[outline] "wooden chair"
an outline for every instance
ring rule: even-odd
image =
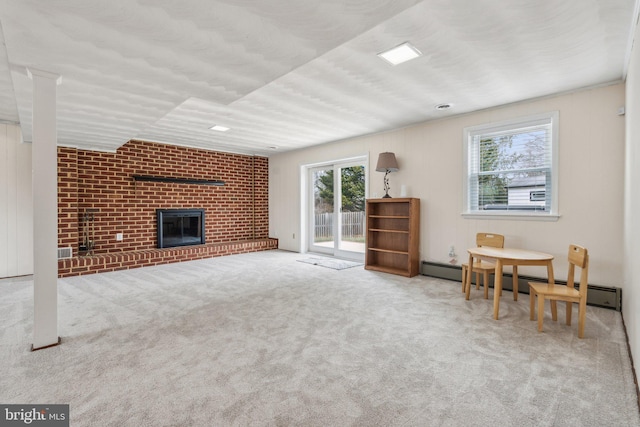
[[[578,303],[579,310],[578,327],[578,337],[583,339],[586,316],[586,306],[588,282],[588,269],[589,259],[587,249],[577,245],[571,244],[569,248],[568,258],[569,266],[567,282],[567,286],[555,284],[530,282],[530,320],[534,320],[535,304],[535,298],[538,297],[538,310],[537,315],[539,332],[543,332],[544,304],[545,298],[551,301],[552,320],[557,321],[557,310],[555,302],[559,300],[566,302],[566,324],[571,326],[572,306],[573,301]],[[574,287],[575,267],[581,268],[579,287],[578,291]]]
[[[495,264],[485,261],[478,260],[474,262],[471,273],[476,272],[476,289],[479,289],[480,281],[479,282],[480,273],[483,273],[484,298],[488,300],[488,278],[490,273],[495,273]],[[477,233],[476,238],[476,247],[487,247],[504,248],[504,236],[499,234],[491,233]],[[465,292],[466,276],[468,272],[468,264],[465,262],[462,266],[462,291]]]

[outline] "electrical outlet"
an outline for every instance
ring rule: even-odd
[[[292,236],[293,239],[295,239],[295,233],[293,233]]]
[[[456,258],[455,249],[453,245],[449,247],[449,252],[448,256],[451,258]]]
[[[123,241],[123,233],[117,233],[116,236],[116,241]]]

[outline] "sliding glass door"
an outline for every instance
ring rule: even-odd
[[[366,185],[365,176],[366,158],[313,168],[309,170],[309,180],[310,184],[309,195],[311,205],[309,223],[309,251],[322,253],[350,259],[363,259],[365,246],[364,241],[365,203]]]

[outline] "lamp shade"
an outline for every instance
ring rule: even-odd
[[[379,154],[378,163],[377,161],[376,171],[381,172],[394,172],[399,170],[396,158],[394,153],[388,152],[384,152]]]

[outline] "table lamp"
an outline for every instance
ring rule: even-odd
[[[378,163],[377,161],[376,171],[381,172],[385,172],[384,179],[384,186],[385,194],[382,198],[392,198],[388,193],[390,188],[388,181],[388,174],[399,170],[396,158],[394,153],[388,152],[384,152],[379,154]]]

